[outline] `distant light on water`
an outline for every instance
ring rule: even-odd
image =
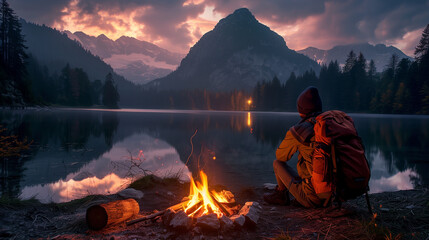
[[[250,128],[251,126],[251,114],[249,111],[247,114],[247,124]]]

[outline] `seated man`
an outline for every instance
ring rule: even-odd
[[[305,207],[322,207],[326,199],[320,199],[316,194],[311,182],[312,164],[312,156],[314,149],[309,142],[314,141],[314,135],[313,124],[309,121],[321,113],[322,109],[322,103],[317,88],[313,87],[307,87],[299,96],[297,100],[297,109],[302,119],[299,123],[288,130],[284,139],[281,143],[276,152],[276,159],[273,164],[275,174],[278,185],[274,193],[264,195],[264,199],[267,203],[284,205],[288,204],[289,200],[288,190],[293,195],[298,203]],[[287,163],[298,150],[299,153],[297,167],[298,173],[291,167]]]

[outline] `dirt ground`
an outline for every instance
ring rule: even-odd
[[[177,232],[167,228],[163,225],[161,219],[143,222],[128,226],[124,223],[107,227],[100,231],[94,231],[88,230],[85,220],[85,213],[87,208],[92,205],[122,199],[119,195],[101,196],[92,196],[62,204],[43,204],[33,201],[0,201],[0,239],[152,239],[429,239],[429,194],[426,188],[414,190],[375,194],[370,195],[374,215],[369,214],[366,203],[363,197],[345,203],[340,210],[333,207],[322,209],[307,209],[297,206],[280,206],[266,205],[262,200],[263,193],[269,191],[262,188],[248,188],[234,194],[237,202],[244,206],[244,202],[253,201],[261,203],[262,211],[257,226],[241,228],[227,231],[221,230],[209,233],[192,230],[185,232]],[[143,192],[145,196],[138,201],[140,206],[140,213],[138,217],[150,214],[157,210],[162,210],[179,202],[189,191],[189,184],[157,179],[152,179],[151,184],[137,185],[133,186]]]

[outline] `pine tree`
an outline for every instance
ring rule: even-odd
[[[21,25],[18,19],[15,15],[13,11],[9,6],[6,0],[2,0],[0,11],[1,18],[0,31],[0,50],[1,62],[3,66],[15,76],[17,80],[21,80],[22,76],[25,71],[25,62],[24,62],[27,57],[25,50],[24,39],[21,33]]]
[[[368,69],[368,70],[367,74],[370,81],[372,81],[373,80],[375,75],[376,75],[376,71],[377,71],[374,60],[372,58],[369,64]]]
[[[353,51],[352,49],[348,55],[344,66],[343,71],[344,72],[346,73],[351,71],[356,63],[357,59],[356,60],[356,55]]]
[[[111,108],[118,108],[118,103],[120,99],[120,97],[116,87],[114,84],[113,78],[111,73],[108,73],[106,77],[104,86],[103,87],[103,92],[102,101],[104,106]]]
[[[422,34],[422,36],[419,43],[414,52],[416,60],[419,61],[421,60],[423,56],[428,54],[429,52],[429,23],[424,30]]]

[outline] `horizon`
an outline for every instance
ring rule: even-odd
[[[407,3],[400,1],[393,3],[389,2],[351,1],[347,3],[335,3],[328,1],[284,2],[271,1],[265,5],[254,1],[237,1],[225,4],[218,0],[189,0],[172,3],[156,2],[138,3],[134,1],[109,1],[106,5],[98,1],[74,0],[65,0],[59,1],[43,0],[46,4],[35,3],[22,0],[10,1],[11,6],[19,16],[27,21],[45,25],[63,31],[69,31],[73,33],[80,31],[90,36],[96,37],[102,34],[115,41],[122,36],[133,37],[139,40],[149,42],[172,52],[186,54],[193,45],[206,33],[212,30],[219,20],[233,13],[238,8],[248,8],[258,21],[283,37],[288,47],[296,51],[311,47],[327,50],[339,45],[366,43],[374,45],[381,44],[396,47],[410,57],[414,57],[414,50],[417,45],[424,27],[429,23],[429,14],[424,6],[429,6],[429,1]],[[399,19],[411,19],[405,23]]]

